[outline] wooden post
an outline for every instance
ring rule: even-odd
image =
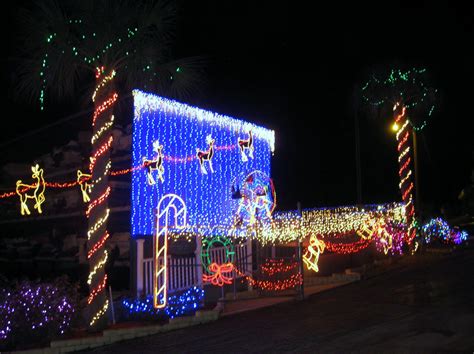
[[[196,246],[194,254],[195,254],[196,266],[196,271],[197,283],[200,288],[203,288],[202,271],[202,262],[201,258],[202,246],[202,237],[201,235],[197,235],[195,239],[196,241]]]
[[[304,275],[303,260],[302,255],[303,257],[302,242],[302,236],[300,232],[298,239],[298,251],[299,271],[300,273],[302,278],[302,282],[301,282],[299,294],[300,300],[304,300]],[[299,217],[302,218],[302,212],[301,203],[297,201],[297,206]]]
[[[252,276],[253,272],[253,268],[252,257],[253,256],[252,251],[252,239],[253,238],[249,237],[246,242],[247,254],[245,261],[245,268],[243,268],[247,271],[244,273],[249,273],[248,275]],[[249,281],[248,288],[249,291],[253,290],[253,286]]]
[[[136,242],[137,249],[136,266],[136,287],[137,291],[136,295],[138,299],[143,293],[143,289],[144,279],[143,271],[144,265],[143,266],[144,254],[144,239],[137,239]]]

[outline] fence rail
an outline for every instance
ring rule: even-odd
[[[198,276],[198,267],[201,266],[197,261],[195,255],[191,255],[186,257],[178,257],[168,256],[168,293],[172,293],[186,289],[195,286],[202,286],[202,280]],[[245,244],[235,246],[235,251],[234,264],[242,273],[247,275],[252,273],[252,268],[251,255]],[[145,258],[143,261],[143,290],[146,295],[153,293],[153,258]],[[210,250],[211,259],[215,262],[221,264],[226,261],[225,247],[217,247]],[[162,258],[158,260],[162,262]]]

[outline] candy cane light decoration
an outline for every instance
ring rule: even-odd
[[[175,194],[167,194],[160,199],[157,209],[157,230],[154,239],[154,290],[153,294],[154,302],[154,308],[158,309],[166,307],[167,301],[167,259],[168,231],[170,227],[181,229],[186,228],[187,211],[185,203],[182,198]],[[158,260],[162,256],[162,263]],[[159,302],[159,296],[163,298]]]

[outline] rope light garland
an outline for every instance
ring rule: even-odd
[[[104,250],[103,256],[96,264],[93,269],[89,274],[87,282],[88,285],[91,285],[93,277],[97,274],[98,270],[100,270],[106,263],[108,258],[108,254],[107,250]]]
[[[93,200],[89,202],[85,214],[89,220],[88,243],[88,256],[90,272],[88,278],[89,291],[88,304],[91,314],[95,313],[91,318],[90,326],[94,325],[105,312],[108,306],[108,301],[105,295],[107,276],[104,269],[108,258],[108,252],[106,248],[106,242],[109,237],[106,223],[109,217],[108,200],[111,190],[108,180],[111,167],[110,153],[113,137],[110,131],[114,121],[113,106],[119,95],[113,89],[112,80],[117,73],[112,69],[109,75],[105,75],[105,67],[96,67],[96,77],[97,83],[92,97],[95,107],[92,119],[93,135],[91,139],[93,152],[90,158],[89,170],[92,180],[90,187]],[[100,121],[104,121],[101,126],[95,125]],[[108,120],[106,116],[106,111],[110,111]],[[103,249],[102,257],[98,256]],[[101,326],[106,324],[102,322]]]
[[[109,234],[107,230],[106,232],[102,238],[101,237],[100,241],[93,245],[93,246],[88,252],[87,259],[91,258],[93,254],[97,252],[104,244],[107,239],[109,238]]]
[[[406,111],[407,107],[398,103],[392,108],[396,114],[395,123],[399,124],[403,122],[400,129],[397,133],[396,136],[398,143],[397,149],[399,154],[399,159],[398,159],[400,167],[399,171],[400,181],[400,190],[402,194],[402,199],[405,204],[405,213],[407,229],[407,232],[405,241],[410,245],[416,234],[416,228],[414,227],[415,215],[412,191],[414,186],[410,177],[412,174],[410,167],[411,157],[408,152],[410,149],[408,140],[410,135],[409,126],[407,123]]]
[[[97,320],[99,320],[106,312],[108,308],[109,302],[110,301],[106,300],[105,303],[101,309],[93,316],[91,322],[90,320],[89,326],[93,326]]]
[[[105,192],[99,197],[90,203],[86,211],[86,215],[88,218],[90,214],[93,209],[98,205],[99,205],[104,202],[109,195],[112,187],[108,186]]]
[[[90,304],[98,293],[103,290],[106,284],[107,278],[107,274],[105,274],[103,279],[99,286],[91,291],[87,301],[89,305]]]

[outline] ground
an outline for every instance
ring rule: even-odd
[[[311,296],[303,301],[289,302],[258,310],[222,318],[212,323],[119,343],[90,351],[98,353],[264,353],[282,352],[303,353],[333,353],[364,352],[377,353],[474,352],[474,286],[472,273],[474,269],[474,248],[459,250],[449,255],[426,255],[404,258],[395,269],[374,277]]]

